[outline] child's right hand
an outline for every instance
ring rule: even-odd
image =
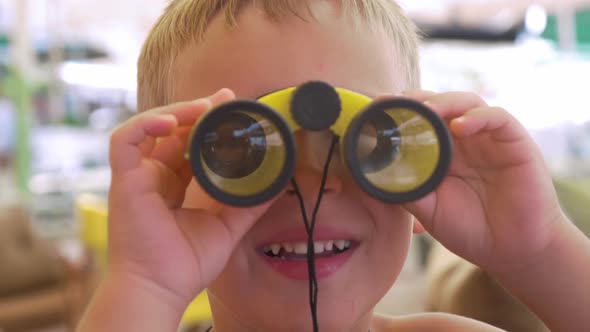
[[[175,104],[141,113],[121,125],[113,134],[111,140],[110,159],[112,171],[112,180],[109,197],[109,274],[111,278],[132,279],[135,286],[157,287],[183,305],[187,304],[221,272],[236,245],[247,231],[266,210],[271,203],[248,209],[225,207],[217,214],[208,211],[182,208],[186,189],[192,178],[192,173],[189,163],[184,158],[190,129],[199,116],[216,105],[236,98],[230,90],[223,89],[212,96],[194,101]]]

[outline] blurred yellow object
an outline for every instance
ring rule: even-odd
[[[106,271],[108,254],[108,233],[107,229],[108,209],[108,205],[105,199],[99,196],[90,194],[82,194],[77,198],[76,203],[77,213],[80,224],[80,232],[81,240],[86,247],[90,250],[92,254],[97,260],[101,271]],[[206,291],[202,292],[188,307],[183,317],[182,323],[188,325],[210,322],[212,320],[212,316]]]
[[[108,209],[106,200],[98,196],[89,194],[82,194],[77,198],[76,202],[78,217],[80,228],[80,233],[81,239],[86,248],[88,248],[97,260],[102,271],[106,271],[107,263],[108,235],[107,228]]]

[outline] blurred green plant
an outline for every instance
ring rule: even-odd
[[[554,184],[563,210],[574,223],[590,238],[590,178],[560,178],[558,179],[554,179]]]
[[[31,99],[33,88],[15,68],[5,65],[2,75],[0,77],[0,95],[5,96],[11,100],[17,113],[15,161],[16,181],[19,190],[24,193],[28,193],[28,182],[31,170],[31,161],[30,134],[32,111],[32,101]]]

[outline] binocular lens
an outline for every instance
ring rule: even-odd
[[[263,126],[246,113],[235,112],[228,115],[225,119],[221,119],[216,123],[211,123],[205,135],[205,139],[201,144],[203,159],[210,171],[222,178],[233,179],[243,178],[251,174],[260,167],[265,158],[267,147],[267,142],[265,132]]]
[[[258,103],[245,102],[230,103],[217,109],[206,116],[193,135],[191,150],[191,161],[194,173],[204,189],[217,199],[230,204],[239,205],[251,205],[260,203],[277,194],[291,178],[294,149],[293,139],[286,123],[273,111]]]
[[[450,139],[446,133],[442,120],[424,106],[415,102],[397,99],[378,102],[370,106],[353,120],[345,138],[345,158],[349,168],[359,183],[367,192],[380,199],[392,202],[400,202],[418,198],[434,189],[442,180],[448,166],[448,158],[440,157],[450,154]]]

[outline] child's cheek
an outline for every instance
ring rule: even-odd
[[[415,220],[412,215],[399,205],[386,203],[376,199],[363,192],[359,192],[360,200],[361,203],[368,212],[375,223],[376,227],[385,227],[390,228],[388,223],[394,223],[398,226],[406,225],[409,226],[419,226],[414,224]],[[416,227],[415,230],[419,231],[420,227]]]

